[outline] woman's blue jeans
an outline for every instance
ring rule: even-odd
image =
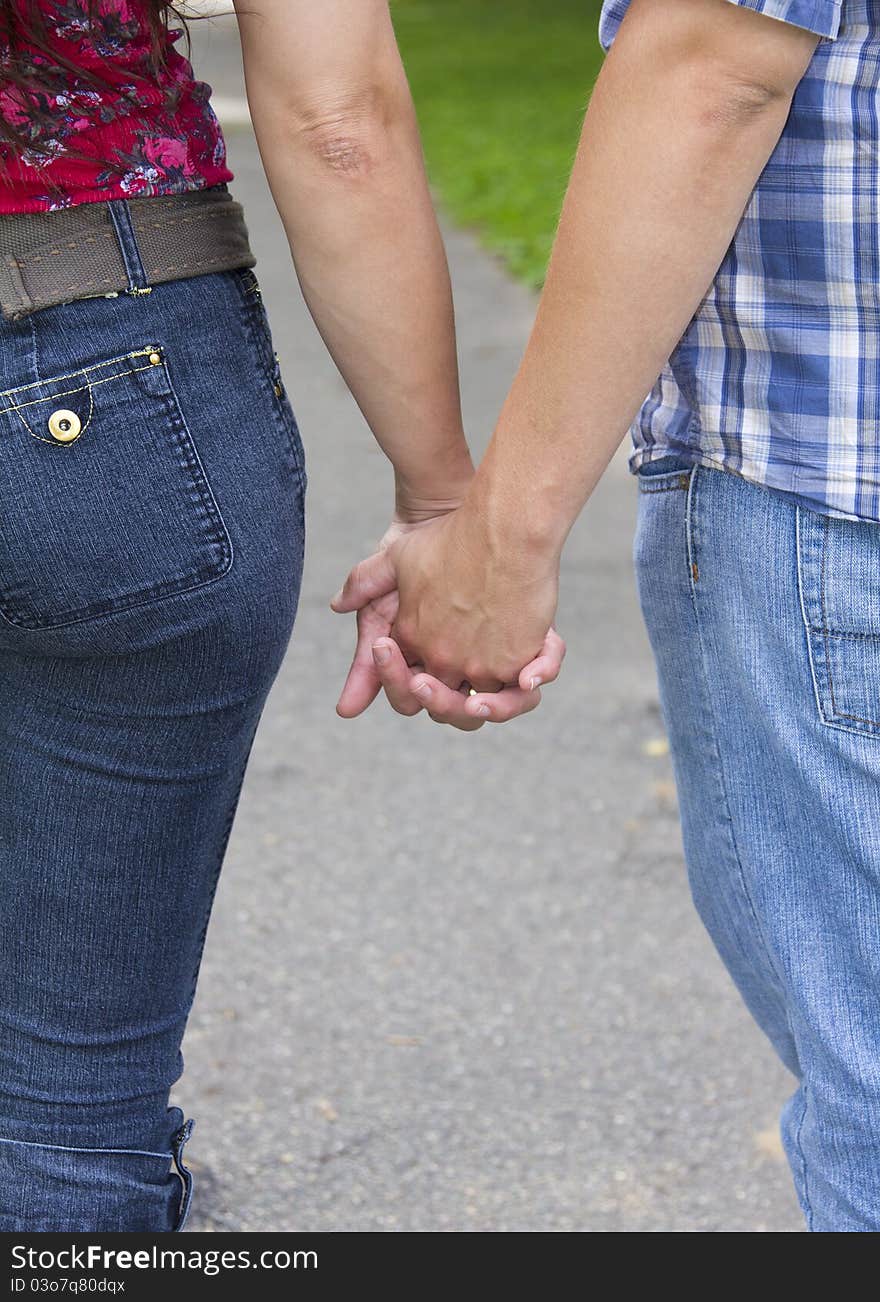
[[[167,1099],[182,1068],[180,1046],[194,992],[212,901],[254,733],[294,625],[303,558],[304,457],[296,424],[282,388],[255,277],[248,270],[157,285],[147,294],[80,300],[0,325],[0,1097],[0,1231],[172,1231],[183,1227],[192,1185],[181,1154],[190,1126]]]
[[[724,471],[690,467],[674,458],[657,462],[641,477],[635,556],[641,601],[657,662],[662,700],[676,770],[686,857],[696,906],[750,1010],[796,1078],[797,1087],[782,1116],[783,1139],[809,1229],[822,1232],[880,1231],[880,525],[822,516]]]

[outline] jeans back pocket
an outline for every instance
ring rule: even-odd
[[[799,581],[816,698],[823,723],[846,731],[880,735],[880,525],[869,521],[852,521],[797,508],[797,538]]]
[[[123,610],[202,585],[223,575],[232,564],[232,544],[173,389],[164,348],[152,344],[45,381],[21,385],[0,394],[0,617],[21,629],[55,628]]]

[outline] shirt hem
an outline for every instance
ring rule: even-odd
[[[806,496],[783,483],[774,483],[739,470],[697,448],[671,445],[654,445],[650,447],[636,448],[630,455],[628,464],[631,474],[637,475],[640,467],[663,458],[674,456],[690,466],[700,466],[725,472],[753,485],[783,497],[794,504],[818,514],[856,522],[880,523],[880,516],[847,512],[824,501]]]
[[[176,194],[189,194],[222,185],[234,180],[233,174],[227,167],[210,174],[202,174],[197,184],[164,189],[150,193],[145,191],[130,194],[119,186],[109,186],[89,188],[66,193],[62,190],[52,203],[36,199],[23,199],[9,207],[3,204],[0,191],[0,216],[16,214],[44,214],[85,204],[104,202],[120,199],[140,199],[169,197]]]

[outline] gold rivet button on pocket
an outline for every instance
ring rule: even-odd
[[[48,420],[49,432],[55,440],[64,443],[72,441],[80,435],[82,426],[80,419],[74,412],[64,409],[59,409],[52,413]]]
[[[151,365],[156,366],[160,365],[162,360],[160,352],[155,351],[151,351],[148,358]]]

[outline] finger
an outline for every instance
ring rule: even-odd
[[[419,656],[422,657],[422,666],[429,677],[434,678],[460,694],[463,690],[466,696],[468,688],[473,687],[480,691],[493,692],[498,690],[504,685],[502,680],[488,677],[476,678],[469,680],[465,679],[460,668],[447,668],[448,661],[437,661],[429,650],[426,654],[419,652]],[[411,668],[416,669],[411,659]],[[396,630],[392,629],[392,637]]]
[[[467,699],[462,693],[449,687],[438,679],[428,674],[418,674],[411,679],[411,690],[420,704],[435,722],[450,725],[465,731],[474,731],[482,727],[484,720],[468,713],[465,707]]]
[[[400,714],[410,716],[421,712],[422,705],[411,689],[413,675],[398,645],[390,637],[383,637],[372,644],[371,652],[379,684],[384,689],[390,705]]]
[[[425,654],[424,649],[410,644],[403,634],[395,621],[390,630],[390,636],[401,649],[411,669],[416,672],[418,666],[426,670],[427,674],[454,690],[458,690],[462,683],[462,672],[458,669],[449,669],[446,664],[437,659],[429,652]]]
[[[541,693],[539,689],[524,691],[520,686],[508,686],[495,693],[480,693],[467,699],[465,703],[466,712],[470,715],[481,719],[485,722],[503,723],[530,712],[536,708],[541,699]]]
[[[426,657],[423,666],[428,675],[460,695],[463,682],[461,670],[448,670],[432,662],[430,657]]]
[[[552,627],[547,634],[540,653],[519,672],[518,686],[525,691],[533,690],[542,684],[554,682],[558,677],[566,652],[566,643]]]
[[[336,708],[338,714],[344,718],[354,718],[366,710],[381,690],[381,686],[372,654],[372,645],[380,637],[388,634],[389,622],[372,604],[357,613],[357,643],[352,663]]]
[[[337,613],[348,613],[360,609],[368,603],[392,591],[397,585],[396,573],[389,551],[380,551],[358,563],[350,572],[342,588],[331,601],[331,608]]]

